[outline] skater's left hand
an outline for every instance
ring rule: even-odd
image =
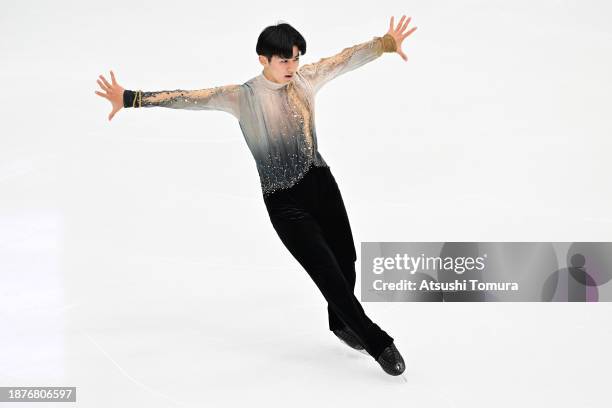
[[[405,31],[412,17],[409,17],[404,21],[406,17],[404,14],[401,19],[397,25],[394,30],[394,17],[392,16],[390,20],[389,29],[387,34],[391,35],[395,40],[397,48],[396,51],[405,61],[407,61],[407,57],[401,49],[401,45],[404,39],[414,32],[418,28],[416,27],[412,28],[406,32]]]

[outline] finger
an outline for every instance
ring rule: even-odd
[[[110,92],[109,88],[105,85],[99,80],[97,80],[98,85],[99,84],[101,88],[107,92]]]
[[[114,116],[116,111],[112,111],[109,116],[108,119],[110,122]]]
[[[415,28],[410,29],[408,32],[403,35],[403,39],[404,38],[412,34],[417,28],[418,27],[413,27]]]
[[[394,21],[394,17],[392,16],[391,15],[389,30],[391,32],[393,31]]]
[[[112,81],[112,83],[113,85],[117,85],[117,82],[114,74],[112,70],[111,69],[110,73]]]
[[[400,50],[400,55],[404,61],[407,61],[408,58],[407,57],[402,50],[401,52]]]
[[[110,100],[110,98],[105,94],[101,92],[97,91],[95,91],[96,94],[100,96]]]
[[[97,80],[97,82],[102,89],[107,92],[110,92],[108,87],[107,87],[99,80]]]
[[[98,77],[100,77],[106,86],[110,88],[111,87],[111,83],[110,85],[107,80],[101,75]]]
[[[405,22],[401,29],[401,33],[402,32],[405,30],[409,23],[411,19],[411,17],[409,17]]]
[[[396,28],[395,31],[398,31],[402,24],[406,16],[404,15],[403,15]]]

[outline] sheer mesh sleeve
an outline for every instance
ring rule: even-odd
[[[334,56],[323,58],[314,63],[304,65],[300,67],[299,71],[313,87],[314,92],[318,91],[323,85],[332,79],[342,74],[355,69],[379,57],[385,52],[394,52],[396,48],[395,40],[388,33],[381,37],[374,37],[372,40],[346,48]]]
[[[175,109],[202,110],[218,110],[228,112],[240,120],[240,85],[228,85],[196,90],[183,90],[145,91],[137,91],[125,90],[123,96],[124,107],[153,107],[157,106]]]

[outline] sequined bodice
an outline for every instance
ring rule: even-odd
[[[161,106],[179,109],[222,110],[232,114],[238,121],[246,142],[254,158],[260,177],[262,191],[265,196],[279,189],[289,188],[302,178],[311,166],[327,166],[317,147],[317,138],[314,117],[314,99],[317,92],[323,85],[332,79],[379,57],[384,52],[390,52],[395,50],[393,39],[386,35],[345,49],[333,56],[300,67],[291,80],[283,84],[270,81],[262,73],[240,85],[229,85],[193,91],[177,90],[142,93],[142,106]]]

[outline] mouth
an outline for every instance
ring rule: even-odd
[[[287,79],[290,79],[294,76],[292,75],[285,75],[286,80]]]

